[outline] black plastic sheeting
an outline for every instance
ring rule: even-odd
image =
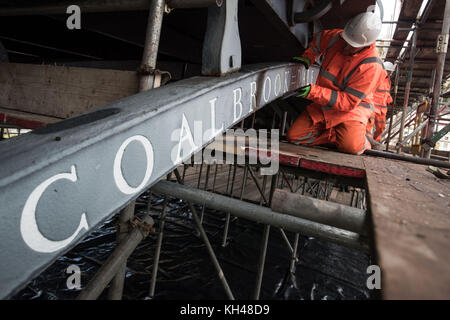
[[[271,227],[260,298],[276,300],[331,300],[370,299],[370,291],[366,288],[367,268],[371,263],[369,255],[336,244],[300,236],[298,251],[298,260],[292,273],[290,272],[291,254],[278,228]],[[196,229],[186,202],[171,198],[168,203],[163,242],[156,286],[155,300],[189,299],[227,299],[207,251]],[[75,299],[115,247],[116,217],[108,221],[67,254],[59,259],[43,273],[29,283],[27,287],[17,294],[13,299]],[[203,223],[206,232],[217,256],[232,291],[236,299],[252,299],[257,276],[259,256],[264,226],[247,220],[231,217],[228,242],[225,248],[221,245],[226,214],[206,208]],[[150,299],[148,295],[150,284],[157,234],[150,234],[137,248],[128,261],[123,299]],[[65,272],[72,263],[78,265],[81,270],[81,289],[68,289],[66,283],[70,274]],[[152,195],[152,214],[157,229],[163,200],[162,196]],[[139,216],[145,213],[149,195],[145,194],[137,199],[136,214]],[[294,234],[286,233],[292,245],[294,241]],[[99,299],[107,299],[106,289]],[[201,206],[196,206],[199,216],[202,210]]]

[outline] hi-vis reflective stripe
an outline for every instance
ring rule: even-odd
[[[320,69],[319,74],[321,76],[331,81],[335,86],[348,93],[360,99],[364,99],[366,97],[365,93],[350,87],[343,87],[342,83],[341,85],[337,83],[337,78],[331,73],[323,69]]]
[[[297,145],[300,144],[308,144],[313,142],[316,138],[318,134],[318,131],[311,131],[305,136],[301,138],[300,138],[293,143]],[[304,141],[306,139],[310,139],[306,141]],[[304,142],[302,142],[303,140]]]
[[[328,51],[328,50],[332,48],[339,38],[340,36],[339,32],[338,34],[335,35],[330,42],[326,50]]]
[[[390,90],[384,90],[376,89],[376,92],[383,92],[390,93]]]
[[[380,108],[387,108],[389,107],[377,104],[373,104],[377,107]]]
[[[331,73],[321,68],[319,72],[319,75],[331,81],[334,85],[342,90],[343,89],[337,82],[337,78]]]
[[[294,143],[294,144],[298,144],[302,141],[307,139],[311,137],[313,133],[313,131],[310,132],[305,136],[296,140]]]
[[[364,99],[366,97],[365,93],[362,92],[357,90],[350,87],[345,87],[344,91],[360,99]]]
[[[319,49],[320,51],[320,40],[322,32],[320,32],[316,34],[316,41],[315,41],[317,46]]]
[[[365,151],[365,147],[366,149],[368,142],[368,140],[365,136],[365,141],[364,145],[362,149],[356,153],[354,154],[359,155],[361,154]]]
[[[320,75],[329,80],[333,82],[337,82],[336,76],[335,76],[329,72],[321,68],[319,72],[319,76]]]
[[[337,101],[337,95],[338,97],[337,91],[333,90],[331,92],[331,96],[329,101],[327,105],[329,107],[331,107],[335,105]]]
[[[303,144],[307,145],[310,145],[314,142],[318,135],[318,131],[314,131],[314,136]]]
[[[365,108],[368,108],[375,112],[375,108],[370,104],[366,103],[359,103],[358,107],[359,106],[361,106]]]
[[[331,90],[331,94],[329,102],[325,106],[321,106],[322,110],[325,111],[331,110],[333,109],[332,107],[336,104],[338,95],[337,91],[333,90]]]
[[[350,87],[344,87],[341,85],[337,83],[337,80],[335,76],[329,72],[323,69],[321,69],[320,68],[319,75],[329,80],[337,87],[345,92],[346,92],[360,99],[364,99],[366,96],[366,94],[360,91]]]
[[[379,63],[382,67],[383,65],[383,63],[379,58],[375,57],[370,57],[363,60],[354,68],[345,76],[343,80],[342,85],[345,85],[350,79],[353,74],[361,65],[371,63]]]
[[[320,56],[321,53],[320,50],[319,50],[313,46],[310,46],[310,47],[314,52],[317,56]]]
[[[386,124],[386,121],[374,121],[377,123],[381,123]]]

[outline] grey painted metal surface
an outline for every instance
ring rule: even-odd
[[[220,7],[210,7],[208,11],[207,28],[203,45],[202,62],[202,75],[206,75],[219,76],[239,70],[241,66],[242,55],[240,38],[238,24],[238,0],[228,0]]]
[[[294,15],[294,20],[296,23],[300,23],[311,22],[317,19],[319,19],[327,13],[332,8],[332,4],[333,0],[322,0],[311,9],[300,12],[296,12]]]
[[[0,143],[0,237],[0,298],[7,297],[15,292],[83,238],[93,229],[122,208],[166,174],[227,129],[266,104],[308,83],[317,76],[317,69],[309,69],[307,73],[302,65],[288,63],[280,64],[247,66],[240,72],[220,78],[198,77],[184,80],[122,99],[106,107]],[[194,128],[194,122],[203,126]]]
[[[308,23],[295,23],[294,18],[294,13],[299,12],[303,12],[307,6],[309,1],[307,0],[251,0],[254,5],[269,18],[270,22],[277,26],[278,30],[288,30],[301,44],[305,49],[308,44]]]

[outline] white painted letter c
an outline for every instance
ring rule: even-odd
[[[45,253],[51,253],[62,249],[72,242],[81,230],[84,229],[88,230],[88,224],[86,218],[86,213],[82,213],[79,225],[75,232],[69,237],[60,241],[55,241],[47,239],[39,230],[36,219],[36,210],[38,202],[47,187],[56,181],[62,179],[66,179],[76,183],[77,179],[75,166],[71,165],[71,173],[65,173],[57,174],[41,183],[38,187],[35,188],[28,198],[23,209],[20,224],[21,235],[26,244],[34,251]]]

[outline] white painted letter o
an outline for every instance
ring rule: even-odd
[[[266,77],[265,81],[264,79],[263,90],[263,98],[265,102],[269,102],[268,101],[270,97],[271,87],[271,81],[270,77]],[[268,83],[268,90],[266,90],[266,83]],[[268,96],[266,98],[266,92],[268,92]]]
[[[137,135],[129,138],[124,141],[120,147],[115,157],[113,169],[114,179],[117,186],[122,193],[127,194],[133,194],[139,192],[146,184],[150,178],[152,173],[154,161],[154,157],[153,148],[149,140],[145,137],[141,135]],[[130,186],[124,178],[121,167],[122,159],[124,152],[126,148],[132,141],[137,141],[141,143],[144,147],[146,155],[147,165],[145,175],[140,185],[136,187]]]

